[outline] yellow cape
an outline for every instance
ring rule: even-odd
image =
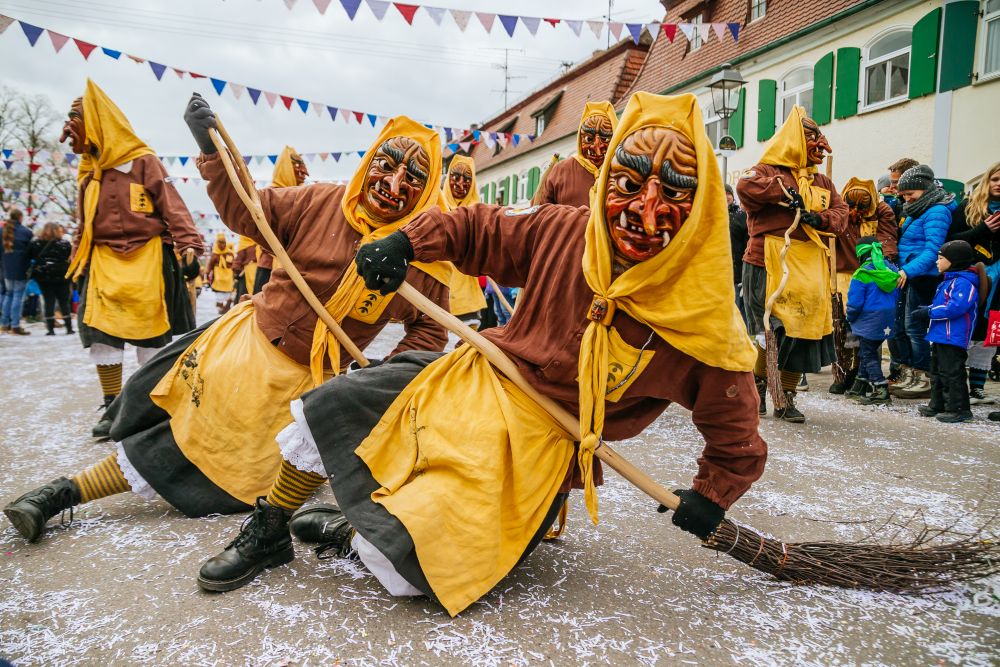
[[[85,191],[83,199],[83,229],[79,246],[66,275],[75,279],[81,276],[88,262],[93,240],[93,225],[98,203],[103,172],[144,155],[153,155],[154,151],[137,137],[124,114],[92,80],[88,79],[82,102],[86,143],[93,145],[93,152],[82,155],[78,168],[77,181],[80,186],[89,174],[93,176]]]
[[[294,148],[286,145],[282,151],[276,163],[273,171],[271,187],[293,187],[298,185],[292,161],[292,155],[300,159],[299,155]]]
[[[471,157],[460,155],[455,155],[452,160],[449,170],[456,165],[462,164],[466,164],[470,167],[472,175],[472,180],[469,192],[461,201],[456,201],[451,191],[450,185],[446,177],[441,189],[441,208],[446,211],[450,211],[462,206],[466,206],[480,202],[477,191],[475,163]]]
[[[616,279],[612,278],[613,247],[606,226],[604,197],[612,159],[605,160],[597,180],[586,235],[583,268],[585,279],[596,296],[607,300],[611,308],[621,309],[650,328],[671,346],[707,365],[733,371],[751,371],[757,355],[735,304],[733,283],[725,267],[731,265],[728,212],[719,168],[704,128],[703,117],[696,97],[690,94],[670,97],[638,92],[630,98],[607,151],[611,156],[626,137],[643,127],[656,126],[669,127],[690,139],[696,149],[698,182],[691,213],[668,246],[651,259],[633,266]],[[579,460],[586,485],[587,504],[592,520],[597,521],[597,502],[592,473],[592,456],[604,424],[611,328],[601,322],[591,321],[582,340],[579,359],[580,423],[583,438],[579,450]]]
[[[618,118],[612,105],[606,101],[600,101],[596,102],[587,102],[580,120],[580,127],[588,117],[595,115],[602,115],[609,119],[613,131],[617,128],[618,122]],[[582,155],[582,148],[580,142],[579,130],[578,129],[577,140],[577,152],[573,155],[574,159],[596,178],[598,173],[598,168],[591,162]]]
[[[341,206],[342,211],[351,227],[363,236],[359,245],[383,238],[396,231],[438,202],[441,176],[441,142],[437,133],[404,116],[397,116],[387,122],[362,159],[359,167],[346,187]],[[406,136],[420,144],[429,156],[428,181],[414,209],[404,217],[390,224],[383,224],[369,219],[359,202],[370,162],[383,142],[395,136]],[[366,294],[365,286],[353,263],[346,269],[335,293],[324,306],[339,324]],[[323,357],[328,355],[333,373],[340,373],[340,344],[321,320],[317,320],[314,332],[310,360],[313,381],[317,386],[323,382]],[[438,262],[430,264],[414,262],[413,265],[443,283],[448,285],[453,268],[450,263]]]

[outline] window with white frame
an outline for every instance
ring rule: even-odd
[[[861,78],[863,106],[867,108],[877,107],[892,102],[907,98],[910,68],[911,30],[899,30],[880,37],[863,51],[862,74]]]
[[[711,144],[714,149],[718,149],[720,139],[723,134],[722,129],[722,120],[719,116],[712,114],[706,108],[705,113],[705,129]]]
[[[779,98],[778,107],[782,114],[781,119],[782,123],[789,116],[794,106],[799,105],[805,108],[807,115],[811,117],[813,108],[813,69],[809,67],[802,67],[793,70],[780,80],[778,94]]]
[[[528,173],[526,170],[519,173],[517,177],[518,181],[515,200],[518,203],[523,202],[528,199],[527,193],[528,185]]]
[[[535,136],[541,136],[546,126],[546,118],[545,114],[540,114],[535,117],[536,124],[535,127]]]
[[[1000,0],[987,0],[983,9],[983,48],[980,78],[1000,75]]]
[[[767,9],[767,0],[750,0],[750,22],[765,17]]]
[[[690,19],[689,21],[695,28],[691,30],[690,51],[692,52],[701,48],[704,43],[700,29],[703,22],[703,14],[699,13]]]

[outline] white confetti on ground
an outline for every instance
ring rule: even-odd
[[[760,665],[936,664],[987,665],[1000,663],[1000,577],[930,596],[913,597],[781,584],[700,546],[654,511],[654,503],[610,472],[601,493],[601,525],[590,526],[578,495],[572,499],[569,530],[559,542],[544,544],[490,594],[454,619],[426,600],[391,598],[364,569],[349,561],[319,561],[301,544],[292,565],[267,572],[243,590],[221,595],[201,593],[194,580],[198,567],[236,535],[242,516],[188,520],[161,501],[147,503],[127,494],[83,506],[67,529],[55,518],[40,543],[28,545],[0,518],[0,657],[19,665],[127,664],[242,665],[483,665],[715,664]],[[800,403],[809,420],[800,427],[763,419],[761,430],[771,447],[767,473],[729,514],[764,533],[796,540],[860,539],[890,515],[909,516],[919,511],[931,524],[973,529],[999,510],[994,484],[1000,469],[1000,424],[984,421],[990,406],[976,406],[977,422],[950,426],[917,417],[914,402],[867,409],[823,392],[829,376],[817,375]],[[48,336],[35,324],[31,338],[0,337],[0,461],[0,501],[4,502],[58,475],[71,474],[107,455],[110,449],[85,437],[96,419],[97,379],[76,339]],[[702,445],[686,411],[672,407],[643,435],[617,448],[666,484],[687,485]],[[395,325],[373,345],[371,356],[383,356],[401,335]],[[199,316],[210,317],[211,299],[206,294]]]

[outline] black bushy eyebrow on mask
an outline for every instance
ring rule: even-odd
[[[615,158],[619,164],[638,173],[643,179],[648,178],[652,170],[652,161],[647,155],[636,155],[626,152],[620,144],[615,153]]]
[[[675,171],[669,161],[665,160],[661,165],[660,174],[661,181],[673,187],[684,189],[693,189],[697,187],[697,178],[694,176],[683,175]]]
[[[380,146],[379,150],[393,159],[398,164],[402,162],[404,158],[404,153],[386,141]]]
[[[415,177],[423,181],[427,181],[427,175],[418,165],[415,159],[411,159],[407,164],[407,171],[410,175]]]

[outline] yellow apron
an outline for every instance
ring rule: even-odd
[[[142,340],[157,337],[169,331],[170,326],[164,294],[162,243],[159,237],[154,237],[143,246],[128,253],[121,254],[104,245],[94,245],[91,253],[84,319],[84,323],[109,335],[128,340]]]
[[[837,289],[842,298],[845,309],[846,308],[848,293],[853,272],[837,272]]]
[[[281,456],[275,440],[277,433],[292,421],[289,404],[312,386],[309,367],[296,363],[275,348],[257,326],[252,301],[247,301],[235,307],[199,336],[183,354],[150,394],[151,400],[171,415],[171,431],[183,455],[200,469],[211,481],[234,497],[249,504],[269,490],[280,466]]]
[[[471,346],[464,346],[429,365],[402,392],[356,451],[381,486],[371,497],[401,521],[413,539],[420,567],[437,598],[450,614],[454,616],[490,590],[516,565],[552,504],[574,456],[574,440],[514,384],[494,372],[488,361]]]
[[[819,340],[833,331],[830,303],[830,280],[827,249],[815,242],[792,239],[786,257],[786,263],[789,269],[789,277],[785,287],[772,309],[772,315],[782,321],[787,336],[809,340]],[[765,265],[767,274],[766,299],[771,297],[782,277],[780,255],[785,238],[766,234],[764,243]]]
[[[213,269],[213,280],[211,286],[212,290],[218,292],[232,292],[234,289],[234,277],[230,262],[224,255],[219,257],[219,260]]]
[[[450,294],[450,313],[457,315],[462,315],[480,311],[486,307],[486,299],[476,277],[465,275],[455,269],[452,274],[449,286]]]

